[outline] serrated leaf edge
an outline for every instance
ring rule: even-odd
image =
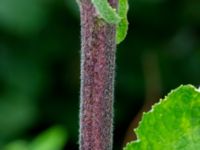
[[[199,93],[200,93],[200,88],[197,89],[197,88],[190,84],[186,85],[181,85],[177,88],[172,90],[163,98],[159,99],[159,101],[152,106],[150,110],[151,111],[145,112],[144,111],[141,119],[138,124],[138,127],[134,129],[134,131],[136,135],[136,137],[137,139],[133,141],[127,143],[125,147],[124,146],[123,150],[126,150],[127,146],[131,145],[135,143],[139,143],[141,140],[138,136],[138,130],[143,121],[144,118],[150,114],[154,112],[155,107],[158,107],[162,103],[168,100],[166,99],[172,94],[177,91],[181,88],[185,86],[191,87],[193,90]]]

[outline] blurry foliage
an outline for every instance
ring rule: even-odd
[[[36,0],[1,0],[0,3],[0,16],[1,24],[0,24],[3,28],[12,32],[26,33],[29,34],[38,31],[46,21],[47,17],[47,12],[48,14],[49,10],[47,7],[45,10],[45,5],[44,1]]]
[[[65,149],[78,149],[78,134],[79,90],[79,76],[80,32],[79,11],[77,6],[75,0],[1,0],[0,3],[0,147],[18,139],[31,139],[50,126],[57,124],[63,125],[67,129],[69,139],[66,145]],[[161,89],[154,94],[159,97],[178,85],[189,83],[196,85],[200,83],[200,8],[200,1],[192,0],[129,0],[130,5],[129,18],[130,25],[127,39],[117,49],[117,69],[115,97],[115,144],[114,149],[120,149],[124,136],[129,124],[139,110],[146,99],[151,100],[154,96],[146,98],[147,88],[146,89],[147,80],[145,72],[144,62],[151,64],[151,61],[142,61],[150,53],[156,56],[158,69],[161,82],[157,82],[156,79],[152,79],[152,88],[160,84]],[[16,141],[15,145],[20,147],[21,150],[25,147],[27,143],[23,141]],[[154,71],[154,65],[150,65]]]
[[[27,142],[22,140],[15,141],[7,145],[2,149],[4,150],[62,150],[67,140],[67,135],[65,129],[61,128],[63,127],[56,126],[49,129],[37,137],[32,141],[31,142]]]

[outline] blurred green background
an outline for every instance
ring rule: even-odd
[[[0,150],[7,150],[78,150],[79,95],[80,51],[80,27],[79,10],[76,4],[75,0],[0,0]],[[200,1],[194,0],[129,0],[130,5],[129,18],[130,25],[128,35],[125,41],[117,47],[117,58],[115,100],[114,148],[120,150],[124,140],[130,136],[126,133],[129,127],[132,135],[132,124],[138,121],[133,121],[138,112],[147,108],[171,90],[182,84],[186,84],[190,83],[199,86],[200,80]]]

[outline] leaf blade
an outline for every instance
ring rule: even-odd
[[[157,150],[167,150],[171,149],[176,150],[194,150],[199,149],[200,145],[199,141],[200,139],[200,135],[198,134],[200,131],[200,91],[190,85],[185,86],[181,86],[170,93],[165,99],[160,101],[160,102],[153,106],[150,112],[144,114],[143,118],[139,125],[140,126],[136,129],[136,133],[139,140],[126,144],[128,145],[123,150],[144,150],[148,149]]]
[[[119,15],[117,14],[116,10],[111,7],[107,0],[92,0],[92,2],[101,18],[102,18],[108,23],[114,24],[118,24],[119,23],[121,19]]]
[[[127,16],[129,7],[128,2],[128,0],[119,0],[119,6],[118,11],[119,15],[122,19],[121,20],[117,26],[117,30],[116,37],[117,44],[120,44],[126,37],[128,31],[128,27],[129,23],[128,22],[128,18]]]

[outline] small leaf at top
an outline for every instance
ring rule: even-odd
[[[111,7],[107,0],[92,0],[92,2],[94,5],[97,11],[100,16],[101,17],[108,23],[114,24],[118,24],[119,23],[121,19],[117,13],[116,10]]]
[[[116,38],[117,44],[121,43],[125,38],[127,34],[128,28],[128,22],[127,15],[129,6],[128,5],[128,0],[119,0],[119,4],[118,11],[119,16],[122,18],[120,22],[119,23],[118,25],[117,23],[117,31]]]
[[[158,103],[153,106],[151,111],[144,113],[142,120],[139,124],[139,127],[135,130],[137,135],[138,140],[127,144],[124,150],[196,150],[200,149],[200,91],[191,85],[181,86],[171,92],[171,93]]]

